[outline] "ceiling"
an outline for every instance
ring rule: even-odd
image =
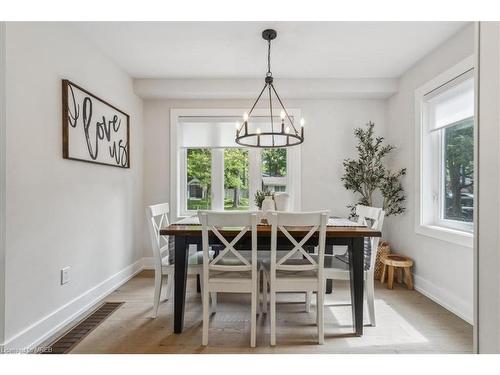
[[[266,28],[275,28],[279,34],[272,46],[272,67],[275,77],[286,78],[367,78],[371,77],[390,78],[398,77],[420,59],[466,25],[466,22],[80,22],[72,24],[134,78],[254,78],[263,77],[266,71],[266,43],[261,37],[261,31]]]

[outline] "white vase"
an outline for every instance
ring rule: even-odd
[[[276,209],[275,205],[275,201],[274,201],[272,196],[266,196],[263,201],[262,204],[262,212],[264,216],[268,211],[272,211]]]
[[[277,212],[278,211],[288,211],[289,209],[289,203],[290,197],[288,193],[276,193],[274,197],[275,204]]]

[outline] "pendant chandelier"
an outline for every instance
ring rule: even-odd
[[[294,119],[290,117],[279,96],[273,84],[273,78],[270,65],[271,47],[271,40],[275,39],[277,35],[276,31],[272,29],[267,29],[262,32],[262,38],[268,42],[268,54],[267,58],[268,68],[265,78],[265,84],[249,112],[244,113],[242,123],[236,122],[236,137],[235,142],[241,145],[250,147],[273,148],[288,147],[301,144],[304,140],[304,120],[300,119],[300,131],[294,124]],[[268,95],[269,115],[269,123],[267,117],[254,117],[252,122],[252,113],[265,91]],[[273,95],[278,102],[281,108],[280,113],[280,121],[274,118],[273,109]]]

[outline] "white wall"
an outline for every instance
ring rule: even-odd
[[[79,312],[114,285],[129,276],[137,269],[136,263],[142,256],[142,227],[144,222],[142,188],[142,101],[134,94],[132,79],[75,31],[71,25],[63,23],[7,23],[6,32],[7,64],[7,131],[6,194],[7,198],[6,255],[6,320],[5,339],[7,347],[21,348],[38,342],[59,325]],[[64,77],[71,80],[130,114],[131,166],[129,170],[62,159],[61,139],[61,81]],[[70,283],[60,286],[60,269],[71,265]]]
[[[417,88],[470,55],[474,54],[474,32],[473,25],[469,25],[415,65],[400,78],[398,92],[387,101],[386,115],[389,140],[400,147],[400,153],[393,160],[394,167],[405,167],[409,170],[403,184],[407,193],[407,213],[396,218],[390,218],[386,221],[389,231],[389,240],[394,250],[412,257],[415,262],[415,284],[416,288],[466,320],[472,323],[473,311],[473,248],[460,246],[415,233],[414,193],[415,179],[414,159],[415,155],[415,126],[414,93]]]
[[[343,173],[342,160],[347,157],[356,157],[354,133],[354,127],[362,127],[370,120],[376,123],[376,132],[382,135],[386,134],[384,100],[341,99],[329,100],[288,100],[284,99],[286,106],[292,108],[301,108],[303,117],[307,120],[305,136],[306,140],[302,146],[302,210],[310,210],[326,208],[336,215],[347,215],[346,202],[353,202],[353,195],[344,188],[340,180]],[[248,108],[253,102],[253,97],[246,100],[145,100],[144,105],[144,196],[146,205],[170,200],[170,192],[169,128],[171,108]],[[148,250],[144,256],[151,256]],[[279,92],[279,81],[276,86]]]

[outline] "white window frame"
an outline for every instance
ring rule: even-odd
[[[170,109],[170,187],[171,221],[175,221],[185,217],[195,215],[196,211],[186,211],[186,182],[183,176],[186,169],[187,150],[180,147],[179,134],[179,118],[192,116],[203,117],[240,117],[247,109],[238,108],[210,109],[178,109]],[[290,210],[300,211],[301,207],[301,145],[287,148],[287,191],[290,195]],[[256,191],[261,189],[261,170],[260,148],[246,148],[249,152],[249,177],[250,181],[249,192],[249,201],[251,211],[256,209],[253,198]],[[220,157],[214,156],[219,151],[223,158],[223,149],[212,148],[212,171],[220,167]],[[212,173],[212,194],[216,185],[221,183],[223,188],[223,170],[222,173]],[[223,210],[223,199],[221,203],[213,194],[212,197],[212,209]],[[296,108],[286,109],[294,119],[301,119],[301,110]],[[269,109],[256,108],[252,113],[256,116],[268,116]],[[222,181],[217,181],[216,177],[222,175]],[[279,113],[278,108],[273,108],[273,112]]]
[[[433,194],[441,190],[443,186],[441,166],[442,168],[443,149],[439,142],[443,143],[442,134],[437,137],[431,137],[427,127],[427,123],[424,99],[425,95],[449,82],[474,68],[474,57],[470,56],[417,89],[415,93],[415,200],[415,229],[416,233],[445,241],[472,248],[473,244],[473,223],[459,223],[454,221],[441,218],[441,194]],[[431,158],[438,153],[438,158]]]

